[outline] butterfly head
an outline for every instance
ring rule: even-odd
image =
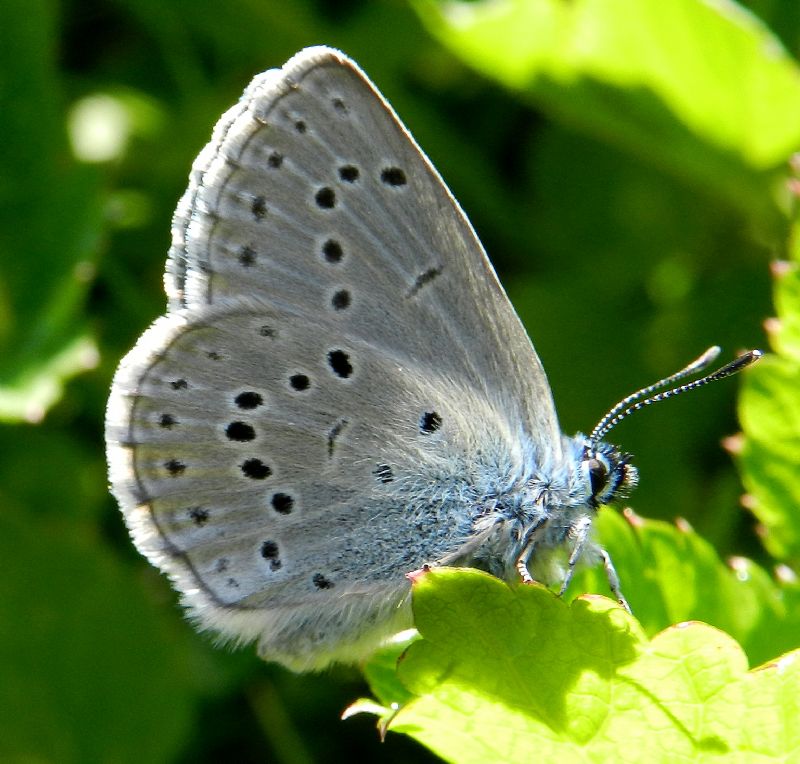
[[[589,504],[594,508],[611,503],[628,495],[638,482],[638,471],[631,463],[632,456],[605,442],[594,443],[578,435],[583,440],[580,470],[584,485],[588,486]]]

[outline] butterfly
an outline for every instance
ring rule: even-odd
[[[477,567],[511,582],[547,578],[558,555],[566,555],[561,592],[582,556],[603,561],[616,600],[627,608],[610,556],[590,540],[591,523],[600,507],[624,496],[637,482],[631,457],[602,438],[629,411],[734,372],[756,359],[756,350],[701,380],[645,397],[710,363],[719,351],[713,348],[685,369],[623,400],[587,435],[563,436],[544,369],[469,222],[439,175],[383,97],[354,62],[336,50],[315,46],[255,78],[235,106],[223,115],[191,169],[189,187],[176,208],[165,278],[168,311],[145,332],[117,369],[108,403],[106,435],[110,482],[137,548],[172,580],[197,625],[239,642],[258,640],[260,655],[301,671],[360,659],[388,636],[411,624],[408,573],[429,564]]]

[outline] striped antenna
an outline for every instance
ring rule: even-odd
[[[594,450],[601,439],[620,422],[632,413],[652,404],[676,396],[718,380],[723,379],[737,373],[762,357],[763,352],[759,350],[750,350],[713,372],[701,378],[651,396],[653,392],[669,385],[685,377],[699,372],[716,359],[720,351],[719,346],[713,346],[707,350],[698,358],[679,371],[633,393],[620,401],[605,414],[593,429],[588,439],[589,449]]]

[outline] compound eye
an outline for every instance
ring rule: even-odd
[[[587,468],[591,487],[592,497],[596,497],[606,486],[608,479],[608,470],[604,463],[597,459],[593,458],[586,460]]]

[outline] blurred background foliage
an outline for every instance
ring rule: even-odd
[[[106,485],[102,430],[105,398],[116,363],[165,304],[161,282],[171,215],[195,155],[209,138],[212,125],[257,71],[280,65],[300,47],[322,43],[339,47],[358,61],[398,111],[471,217],[548,370],[564,431],[588,430],[617,398],[683,365],[713,343],[732,351],[766,344],[761,322],[772,314],[770,260],[785,257],[790,224],[785,162],[800,145],[800,82],[794,61],[800,41],[800,5],[790,0],[756,0],[740,4],[694,0],[550,0],[438,4],[426,1],[211,0],[4,0],[0,12],[0,340],[0,594],[0,758],[5,761],[243,761],[432,760],[430,754],[398,735],[381,744],[368,718],[338,721],[340,710],[365,691],[358,671],[343,669],[302,678],[256,660],[252,650],[219,650],[184,622],[167,582],[134,551]],[[639,514],[653,518],[683,517],[721,553],[765,559],[752,516],[740,507],[741,482],[719,440],[737,431],[734,383],[720,384],[638,415],[615,431],[613,440],[635,454],[643,481],[631,501]]]

